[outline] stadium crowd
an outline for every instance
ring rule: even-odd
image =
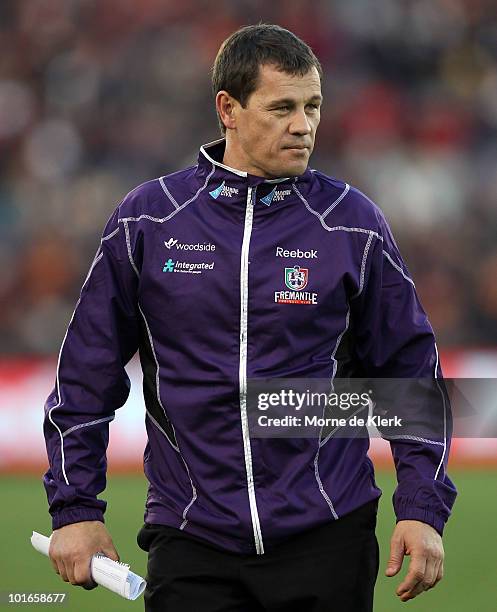
[[[277,23],[294,31],[311,45],[323,64],[325,101],[312,166],[359,187],[385,210],[442,347],[497,345],[497,3],[484,0],[356,0],[349,2],[322,0],[258,1],[156,0],[2,0],[0,12],[0,354],[56,354],[106,220],[124,195],[139,183],[195,163],[199,145],[219,137],[210,84],[210,68],[220,42],[238,26],[261,21]]]

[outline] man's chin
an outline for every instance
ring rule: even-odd
[[[306,171],[307,167],[307,158],[305,161],[295,162],[290,164],[288,163],[283,164],[276,169],[272,169],[271,173],[274,178],[278,178],[298,176],[302,175]]]

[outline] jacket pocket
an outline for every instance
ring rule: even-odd
[[[156,524],[144,524],[137,535],[137,544],[143,551],[149,552],[154,545],[160,541],[162,542],[170,536],[170,532],[167,526]]]

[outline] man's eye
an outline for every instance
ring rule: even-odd
[[[310,104],[307,106],[313,109],[313,110],[317,110],[319,109],[319,105],[315,104]]]
[[[281,107],[277,107],[275,110],[281,111],[285,111],[289,110],[289,107],[287,106],[279,106]]]

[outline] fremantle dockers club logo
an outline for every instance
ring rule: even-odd
[[[278,290],[274,292],[274,302],[280,304],[316,305],[318,302],[318,293],[310,291],[301,291],[307,286],[309,278],[309,269],[300,267],[298,264],[292,267],[286,267],[284,277],[286,287],[290,290]]]
[[[295,291],[299,291],[303,289],[307,286],[309,272],[308,268],[302,268],[297,265],[290,268],[285,268],[285,283],[288,288]]]

